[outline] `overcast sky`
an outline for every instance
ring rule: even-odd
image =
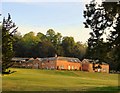
[[[18,31],[22,34],[28,33],[28,32],[32,31],[36,33],[39,32],[41,32],[45,34],[48,29],[52,29],[56,32],[60,32],[62,35],[63,36],[73,36],[76,42],[77,41],[81,41],[84,43],[86,42],[89,37],[89,35],[90,29],[88,29],[84,28],[83,21],[84,21],[83,14],[83,13],[85,2],[27,2],[27,0],[21,0],[21,2],[17,2],[20,0],[12,0],[11,2],[7,2],[11,0],[2,0],[5,2],[2,2],[2,15],[3,17],[7,17],[7,15],[9,12],[11,16],[13,21],[14,21],[19,28],[18,27]],[[31,1],[33,0],[29,0]]]

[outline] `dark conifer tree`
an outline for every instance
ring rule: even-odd
[[[13,65],[13,63],[11,62],[11,58],[12,59],[14,55],[13,48],[13,35],[17,30],[18,27],[16,27],[15,23],[12,22],[10,14],[8,14],[8,18],[6,20],[4,17],[2,24],[2,72],[5,72],[6,70],[7,69]]]

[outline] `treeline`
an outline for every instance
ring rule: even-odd
[[[15,42],[13,44],[13,48],[15,55],[15,57],[35,57],[33,58],[40,57],[52,57],[56,55],[61,56],[72,57],[76,57],[80,59],[83,59],[84,55],[85,56],[87,45],[85,44],[80,43],[82,42],[75,42],[73,37],[67,37],[69,36],[64,37],[60,34],[62,33],[54,33],[56,32],[52,29],[50,29],[45,33],[47,34],[44,34],[40,32],[36,33],[38,34],[36,36],[34,32],[30,32],[26,34],[23,37],[22,35],[18,33],[14,35]]]

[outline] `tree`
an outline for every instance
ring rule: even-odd
[[[111,30],[111,32],[108,39],[111,45],[111,51],[110,51],[112,54],[110,58],[112,59],[110,60],[113,60],[116,64],[115,70],[118,71],[119,70],[120,72],[120,14],[119,14],[116,22],[114,27],[112,28],[114,28],[112,32]]]
[[[86,53],[86,48],[88,47],[80,42],[76,42],[74,46],[74,50],[73,55],[74,53],[74,57],[76,57],[82,60],[84,57]]]
[[[95,4],[95,0],[94,0],[90,2],[90,4],[86,4],[86,10],[84,12],[84,17],[86,20],[86,22],[84,22],[86,28],[90,27],[90,28],[94,31],[90,33],[91,37],[88,40],[88,51],[87,53],[90,58],[94,58],[104,61],[107,59],[108,62],[108,55],[112,54],[112,56],[113,56],[113,51],[112,53],[113,48],[116,48],[113,46],[117,46],[116,45],[112,43],[116,42],[116,41],[113,37],[117,38],[114,36],[116,35],[118,39],[119,36],[119,33],[117,32],[120,32],[115,29],[115,31],[112,31],[111,28],[114,28],[114,25],[119,22],[119,19],[116,19],[119,17],[120,9],[120,4],[117,2],[105,2],[110,0],[107,0],[100,5],[99,6],[96,2]],[[111,29],[111,33],[112,33],[109,38],[106,36],[107,41],[106,42],[102,40],[106,37],[102,38],[104,37],[102,36],[106,34],[106,31],[109,31],[109,33]],[[116,57],[117,55],[118,51],[117,52],[115,55]],[[119,45],[119,42],[116,43]],[[113,58],[112,60],[112,62],[114,58],[110,57]],[[117,62],[119,62],[118,59]],[[114,64],[116,64],[115,61]]]
[[[63,46],[65,56],[68,56],[73,57],[73,54],[75,42],[73,37],[71,37],[65,36],[67,37],[63,37],[62,44],[62,48]]]
[[[6,70],[7,69],[13,65],[13,62],[12,64],[11,60],[14,55],[13,48],[13,35],[17,30],[18,27],[16,27],[15,23],[12,22],[10,14],[8,14],[8,19],[5,19],[4,17],[2,24],[2,72],[5,72]]]
[[[56,32],[52,29],[49,29],[46,34],[46,36],[48,39],[53,45],[56,53],[55,54],[59,55],[63,55],[63,53],[61,45],[62,41],[62,37],[61,33],[54,33]]]
[[[48,40],[46,36],[47,35],[42,34],[44,33],[38,32],[36,36],[39,40],[40,41],[47,41]]]
[[[120,71],[120,47],[119,49],[120,45],[120,2],[119,4],[120,0],[117,1],[119,2],[103,2],[103,5],[106,11],[109,12],[109,15],[114,18],[112,28],[110,31],[110,33],[108,38],[109,44],[110,42],[111,50],[107,53],[110,54],[109,57],[112,61],[112,65],[111,63],[112,67],[112,69],[113,69],[117,71]],[[110,1],[108,0],[107,0],[105,1]]]
[[[25,52],[24,56],[25,55],[28,57],[34,57],[36,55],[35,50],[35,48],[34,48],[38,43],[39,41],[40,43],[40,39],[36,37],[34,32],[30,32],[24,35],[22,40],[23,40],[24,45],[25,49],[24,54]]]
[[[55,50],[53,44],[49,41],[45,42],[47,41],[41,41],[43,42],[39,42],[36,46],[37,47],[34,47],[37,52],[36,52],[38,55],[38,57],[43,57],[41,58],[46,57],[51,57],[55,56]]]
[[[94,0],[89,3],[91,4],[86,4],[86,10],[84,12],[84,17],[86,20],[86,22],[84,22],[85,26],[86,27],[90,27],[93,31],[94,32],[90,32],[91,37],[88,39],[88,50],[89,48],[88,54],[91,54],[91,58],[100,59],[101,57],[100,58],[101,53],[99,52],[102,50],[97,50],[101,47],[100,46],[104,44],[103,39],[102,35],[103,36],[105,32],[105,30],[106,28],[111,26],[113,22],[113,18],[109,16],[109,13],[101,6],[98,7],[98,6],[95,2]]]
[[[18,32],[16,33],[15,34],[13,38],[14,38],[13,46],[13,50],[15,54],[15,57],[25,57],[24,51],[25,53],[25,48],[22,35]]]
[[[53,43],[55,40],[54,39],[55,35],[55,31],[53,29],[49,29],[46,34],[47,37],[49,41]]]
[[[54,37],[53,45],[55,49],[57,55],[59,55],[63,56],[63,52],[61,44],[62,44],[62,37],[61,33],[56,33]]]
[[[46,34],[47,35],[42,34],[44,33],[38,32],[36,36],[35,36],[33,32],[26,33],[23,37],[19,34],[20,33],[14,35],[14,37],[16,40],[16,42],[14,42],[14,46],[15,56],[18,57],[35,57],[33,58],[40,57],[52,57],[56,55],[57,54],[59,56],[64,56],[79,57],[77,58],[82,59],[85,54],[86,50],[86,48],[82,43],[78,42],[77,43],[75,42],[73,37],[62,37],[61,33],[57,32],[56,34],[55,31],[51,29],[49,29]]]

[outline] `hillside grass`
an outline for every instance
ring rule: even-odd
[[[17,71],[16,72],[11,74],[2,76],[2,90],[5,91],[118,91],[118,74],[114,74],[100,73],[94,73],[79,71],[67,71],[53,70],[49,70],[31,69],[22,69],[12,68],[9,70],[13,71]]]

